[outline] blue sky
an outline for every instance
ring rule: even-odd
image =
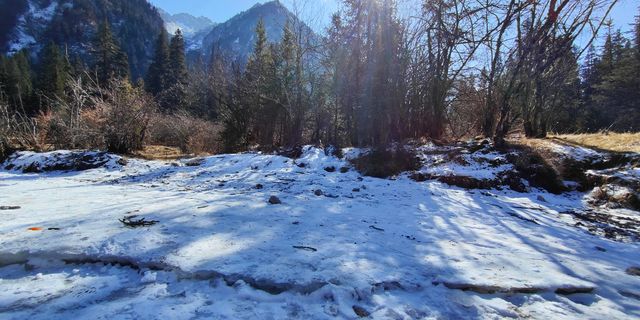
[[[257,0],[148,0],[153,4],[173,14],[184,12],[197,16],[205,16],[216,22],[224,22],[236,14],[251,7],[257,3],[266,2]],[[621,28],[623,31],[628,32],[632,30],[631,24],[634,22],[634,18],[638,13],[638,8],[640,5],[637,0],[620,0],[612,15],[612,18],[617,28]],[[339,0],[313,0],[306,2],[314,6],[309,12],[317,12],[316,16],[320,15],[320,20],[311,23],[314,29],[322,29],[321,25],[328,22],[331,14],[337,9]],[[281,0],[281,2],[291,8],[295,0]]]
[[[197,16],[204,16],[209,18],[215,22],[224,22],[235,15],[250,8],[255,4],[267,2],[267,0],[257,1],[259,0],[149,0],[149,2],[159,7],[172,14],[185,12]],[[308,2],[317,2],[312,4],[322,11],[323,19],[329,21],[331,13],[337,10],[337,6],[338,0],[314,0]],[[291,8],[295,0],[281,0],[282,3]]]

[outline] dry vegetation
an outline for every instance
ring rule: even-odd
[[[564,142],[594,148],[610,151],[621,152],[633,152],[640,153],[640,133],[596,133],[594,134],[577,134],[555,135],[550,136],[553,139],[558,139]]]
[[[174,160],[182,158],[188,157],[189,155],[182,152],[179,148],[175,147],[162,146],[158,145],[148,145],[143,147],[143,149],[133,152],[133,156],[149,160]]]

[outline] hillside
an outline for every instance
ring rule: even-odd
[[[240,13],[229,20],[216,26],[203,40],[202,47],[202,53],[208,57],[211,53],[214,47],[221,50],[235,59],[245,62],[253,50],[255,39],[255,29],[259,20],[263,19],[265,26],[267,37],[270,42],[277,42],[281,40],[283,35],[283,28],[286,24],[288,20],[297,23],[304,23],[298,21],[296,17],[283,5],[278,1],[272,1],[262,4],[257,4],[248,10]],[[304,26],[309,34],[315,34],[305,24]]]
[[[156,10],[145,0],[113,0],[109,1],[97,0],[9,0],[11,5],[1,4],[3,11],[3,22],[0,26],[0,47],[4,53],[14,53],[22,49],[28,49],[33,57],[37,57],[39,52],[46,43],[53,42],[66,49],[72,57],[77,56],[83,59],[86,64],[90,64],[89,54],[98,25],[105,20],[109,22],[114,34],[122,47],[128,55],[132,78],[136,79],[143,76],[147,69],[153,53],[154,39],[162,27],[162,20]]]
[[[164,22],[166,30],[170,35],[174,34],[179,29],[182,31],[185,37],[186,45],[188,51],[198,50],[201,49],[203,40],[217,24],[206,17],[198,17],[185,13],[174,14],[172,15],[159,8],[158,10]]]

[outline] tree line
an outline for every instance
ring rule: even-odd
[[[264,22],[256,24],[254,49],[248,61],[238,61],[214,46],[211,59],[186,66],[184,40],[180,31],[171,37],[163,30],[158,36],[153,60],[144,80],[133,85],[162,115],[187,115],[222,127],[216,134],[224,151],[239,151],[258,146],[265,150],[310,143],[343,146],[347,145],[385,147],[392,143],[424,139],[457,139],[479,135],[491,137],[500,144],[511,131],[522,131],[527,137],[543,137],[549,132],[589,132],[601,130],[638,130],[640,111],[640,23],[636,23],[633,41],[625,38],[620,32],[614,32],[606,19],[616,0],[557,0],[535,1],[507,0],[431,0],[422,2],[420,11],[408,17],[401,16],[395,0],[343,0],[340,11],[335,14],[323,37],[313,36],[300,20],[290,21],[284,26],[284,37],[277,43],[268,43]],[[90,67],[69,57],[62,48],[51,44],[41,51],[40,65],[32,72],[27,51],[2,59],[0,67],[3,100],[15,111],[31,116],[50,111],[58,97],[74,100],[69,79],[88,78],[102,88],[121,88],[113,79],[130,82],[126,57],[105,23],[97,34]],[[605,40],[601,50],[596,50],[597,36],[605,31]]]

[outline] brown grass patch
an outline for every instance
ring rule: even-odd
[[[189,155],[181,152],[180,148],[156,145],[147,145],[149,146],[144,146],[142,150],[137,151],[133,153],[134,156],[149,160],[174,160],[189,157]]]
[[[596,133],[594,134],[582,134],[560,135],[552,135],[549,137],[561,140],[566,142],[588,147],[609,151],[618,152],[633,152],[640,153],[640,133]]]

